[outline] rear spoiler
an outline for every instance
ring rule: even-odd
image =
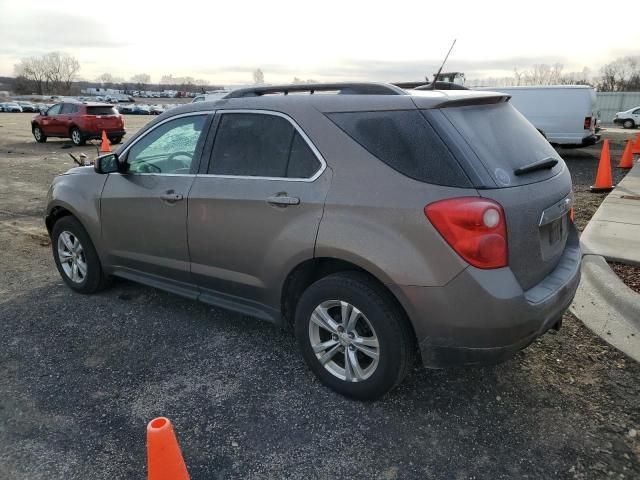
[[[506,94],[498,94],[484,97],[474,97],[445,100],[442,104],[438,105],[438,108],[458,107],[465,106],[486,105],[493,104],[504,103],[508,102],[511,98],[511,96]]]

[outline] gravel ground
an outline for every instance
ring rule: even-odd
[[[128,282],[117,281],[111,289],[91,297],[72,293],[57,276],[41,219],[42,205],[51,176],[70,167],[60,140],[37,146],[28,135],[28,115],[0,115],[0,424],[0,478],[24,479],[145,478],[145,424],[155,416],[167,415],[174,423],[192,479],[231,478],[509,478],[631,479],[640,477],[640,365],[608,346],[567,313],[560,332],[543,336],[511,360],[496,366],[438,371],[415,369],[401,386],[376,403],[349,401],[321,386],[303,364],[291,335],[271,325]],[[573,174],[576,197],[576,220],[582,228],[602,197],[586,193],[597,164],[597,148],[561,152]],[[127,119],[130,132],[149,120],[141,117]],[[614,157],[621,152],[622,141],[613,145]],[[70,150],[91,152],[91,147]]]
[[[610,262],[609,264],[616,274],[622,279],[624,283],[637,293],[640,293],[640,267],[631,265],[622,264],[620,263]]]

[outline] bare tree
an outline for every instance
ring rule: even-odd
[[[48,89],[48,85],[46,63],[42,57],[34,57],[23,58],[19,63],[14,66],[14,72],[18,78],[23,78],[32,83],[36,92],[42,96]]]
[[[265,84],[264,79],[264,74],[260,68],[258,68],[253,72],[253,76],[254,84],[259,85]]]
[[[640,89],[640,56],[630,56],[626,57],[621,57],[603,66],[600,71],[601,75],[599,79],[598,86],[599,90],[604,91],[628,91]]]
[[[130,81],[135,84],[138,90],[145,90],[147,86],[151,83],[151,78],[149,74],[143,73],[142,74],[138,74],[131,77]]]

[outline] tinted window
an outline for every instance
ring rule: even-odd
[[[70,114],[76,112],[78,109],[76,105],[68,103],[64,103],[66,104],[62,104],[61,114]]]
[[[62,104],[57,104],[48,109],[47,114],[48,115],[55,115],[59,114],[62,106]]]
[[[358,143],[372,154],[392,168],[409,177],[425,182],[442,185],[464,187],[469,186],[469,181],[461,168],[449,150],[420,112],[416,110],[408,111],[387,111],[338,113],[328,114],[329,118]]]
[[[87,114],[90,115],[115,115],[119,112],[113,107],[109,106],[89,106],[91,107],[87,107]]]
[[[271,177],[309,178],[319,169],[319,162],[308,146],[290,122],[276,115],[235,113],[222,115],[215,140],[209,173],[221,175]]]
[[[317,172],[320,167],[320,163],[316,156],[301,135],[296,131],[294,134],[294,138],[292,143],[289,161],[288,165],[287,176],[291,178],[308,178],[313,176]]]
[[[445,108],[440,110],[464,138],[499,186],[505,187],[537,182],[553,176],[562,169],[563,161],[553,148],[531,123],[509,103]],[[553,169],[539,170],[525,175],[515,176],[513,170],[550,157],[560,161]]]
[[[634,114],[640,114],[640,109],[637,109],[632,112]]]
[[[159,173],[188,174],[202,133],[202,129],[206,119],[206,115],[197,115],[178,118],[167,122],[148,132],[132,146],[127,155],[127,161],[130,165],[129,171],[135,173]]]

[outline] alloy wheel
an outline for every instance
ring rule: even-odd
[[[85,279],[87,275],[87,264],[83,248],[78,238],[72,232],[64,231],[59,234],[57,244],[58,258],[64,272],[70,280],[76,283],[82,283]]]
[[[309,338],[312,349],[316,357],[326,370],[336,377],[347,382],[361,382],[371,377],[379,364],[380,354],[380,347],[377,335],[370,322],[360,310],[346,301],[336,300],[328,300],[323,302],[315,308],[309,320]]]

